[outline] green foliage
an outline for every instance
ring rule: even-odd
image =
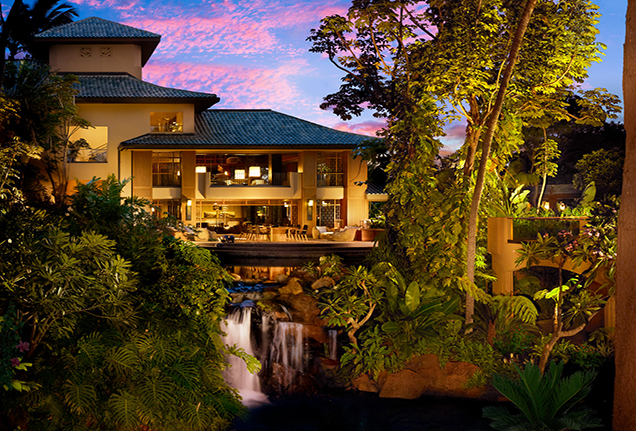
[[[552,363],[544,375],[535,364],[527,363],[523,371],[515,365],[518,375],[518,380],[498,375],[493,378],[493,384],[498,391],[507,398],[516,406],[518,413],[510,413],[507,408],[500,406],[491,406],[483,408],[483,416],[491,420],[491,426],[497,430],[560,431],[600,427],[600,421],[592,417],[592,412],[588,409],[578,405],[589,393],[596,374],[592,372],[578,372],[562,379],[563,363]]]
[[[574,175],[573,182],[575,187],[582,190],[590,183],[594,183],[600,196],[620,196],[623,182],[622,174],[625,155],[616,148],[613,149],[599,149],[583,156],[576,164],[576,168],[579,172]]]
[[[90,429],[132,430],[141,426],[167,430],[194,429],[224,429],[234,416],[244,411],[236,392],[227,386],[222,376],[226,353],[245,357],[244,352],[226,350],[221,341],[219,324],[224,315],[229,293],[224,287],[230,278],[210,252],[162,235],[163,224],[144,211],[141,201],[120,199],[124,184],[110,178],[103,182],[96,180],[80,188],[69,211],[60,218],[49,213],[18,205],[3,208],[0,214],[0,278],[0,310],[5,311],[9,303],[13,303],[30,345],[28,356],[33,365],[28,371],[29,381],[38,387],[18,396],[0,395],[0,420],[11,425],[10,418],[28,418],[29,430]],[[119,255],[132,253],[128,246],[135,243],[137,255],[130,261]],[[245,358],[255,366],[255,358]]]
[[[568,111],[567,99],[576,94],[576,84],[584,81],[590,64],[600,60],[602,45],[595,41],[597,8],[586,0],[569,0],[565,2],[538,1],[524,38],[511,81],[505,92],[501,120],[495,131],[492,150],[482,162],[477,161],[501,83],[503,72],[525,3],[494,0],[474,0],[458,2],[407,1],[354,1],[345,16],[336,15],[324,17],[319,28],[311,30],[312,51],[324,55],[344,74],[339,91],[325,97],[322,107],[347,120],[369,108],[379,117],[386,117],[388,125],[383,133],[391,160],[386,169],[388,177],[387,240],[378,259],[392,262],[426,284],[469,296],[481,296],[491,276],[485,262],[485,235],[479,231],[476,248],[472,236],[467,247],[468,232],[478,231],[479,219],[490,210],[468,211],[472,201],[480,203],[481,185],[477,191],[475,174],[479,163],[486,163],[485,171],[502,171],[522,143],[521,129],[525,125],[539,125],[544,128],[553,123],[573,119],[582,124],[598,124],[619,111],[617,98],[601,89],[582,92],[576,115]],[[437,166],[443,124],[461,118],[467,121],[466,141],[448,164]],[[554,174],[555,140],[546,138],[536,157],[537,166],[544,177]]]
[[[525,350],[538,331],[535,326],[538,312],[534,304],[529,298],[520,295],[506,296],[497,295],[489,298],[487,302],[477,303],[475,307],[475,323],[469,327],[473,330],[469,337],[486,341],[490,345],[495,347],[506,357],[510,354],[519,355]]]
[[[551,354],[554,359],[567,363],[575,364],[579,369],[596,369],[600,367],[606,362],[607,358],[599,349],[588,343],[584,343],[580,345],[576,345],[564,340],[560,340],[555,346]]]
[[[19,371],[26,371],[33,364],[22,361],[25,352],[29,352],[30,344],[22,340],[22,334],[23,322],[18,321],[14,306],[9,306],[4,315],[0,317],[0,385],[7,391],[11,390],[26,391],[33,389],[37,386],[21,380],[15,379]]]
[[[15,114],[19,121],[10,121],[2,125],[5,133],[5,139],[10,140],[16,138],[20,141],[44,149],[40,157],[41,163],[52,186],[52,196],[58,208],[63,208],[66,202],[68,181],[67,167],[69,159],[79,148],[89,146],[84,140],[72,141],[72,136],[78,129],[90,127],[90,123],[79,116],[79,109],[73,101],[77,91],[73,86],[78,80],[72,75],[57,76],[49,68],[30,61],[7,62],[3,88],[6,99],[15,105]]]
[[[42,148],[38,146],[26,144],[14,138],[10,145],[6,141],[0,149],[0,202],[10,202],[14,200],[20,200],[22,197],[22,192],[17,186],[21,177],[20,172],[17,168],[19,161],[24,158],[29,159],[39,159]]]

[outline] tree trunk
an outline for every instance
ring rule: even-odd
[[[490,150],[492,142],[502,108],[507,87],[511,78],[515,63],[522,44],[523,38],[531,17],[537,0],[528,0],[524,11],[520,19],[513,42],[510,49],[506,66],[498,91],[496,100],[487,122],[487,129],[482,148],[481,158],[470,210],[467,243],[467,267],[466,271],[469,282],[474,284],[476,250],[476,238],[478,223],[478,211],[484,186],[486,167],[490,154]],[[467,294],[466,301],[466,324],[473,323],[474,303],[474,298],[471,294]]]
[[[636,318],[636,281],[636,200],[636,25],[636,0],[629,0],[626,19],[626,37],[624,47],[623,85],[626,140],[626,153],[624,165],[622,192],[618,231],[616,305],[615,348],[615,370],[613,431],[628,431],[636,428],[636,390],[636,326],[634,322]]]

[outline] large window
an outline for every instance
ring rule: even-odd
[[[108,126],[96,126],[88,129],[79,129],[71,135],[71,140],[74,144],[74,148],[69,148],[68,154],[69,162],[93,162],[102,163],[107,162]]]
[[[341,153],[333,152],[318,152],[317,157],[317,184],[319,187],[334,186],[344,186],[344,177]]]
[[[181,164],[180,153],[176,152],[153,152],[152,158],[153,186],[158,187],[181,187]]]
[[[316,205],[317,213],[316,219],[317,225],[321,226],[334,227],[343,227],[339,225],[342,223],[341,217],[341,210],[340,201],[334,200],[319,200]]]
[[[151,112],[150,117],[150,131],[153,133],[179,133],[183,132],[183,112]]]
[[[211,173],[211,186],[237,185],[262,186],[264,185],[289,186],[289,172],[298,172],[298,153],[252,154],[196,154],[196,167],[205,167],[206,171]]]

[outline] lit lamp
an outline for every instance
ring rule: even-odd
[[[206,166],[196,166],[195,171],[197,174],[202,173],[206,173]]]
[[[245,179],[245,170],[243,169],[238,169],[234,171],[234,178],[242,180]]]
[[[313,211],[314,201],[312,200],[308,200],[307,216],[307,220],[310,221],[314,220],[313,219]]]
[[[261,170],[260,166],[250,166],[249,169],[249,177],[260,177],[261,175]]]
[[[186,220],[191,220],[192,218],[192,200],[187,200],[186,205]]]
[[[550,208],[550,203],[547,201],[546,200],[543,204],[543,208],[546,210],[549,210]]]

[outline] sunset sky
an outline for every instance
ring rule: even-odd
[[[319,107],[322,97],[338,89],[342,73],[329,63],[326,58],[308,51],[310,43],[305,41],[311,29],[318,27],[320,18],[336,13],[345,14],[351,1],[289,0],[74,0],[68,2],[77,6],[80,14],[79,19],[95,16],[154,32],[162,35],[161,43],[144,69],[144,79],[155,84],[217,94],[222,99],[214,108],[268,108],[327,126],[360,133],[373,134],[382,125],[370,115],[354,119],[346,124],[330,112],[322,111]],[[598,40],[608,46],[603,63],[594,65],[590,71],[590,78],[586,84],[589,88],[604,87],[621,97],[622,53],[624,40],[627,0],[596,0],[603,16],[600,22]],[[456,147],[462,138],[463,126],[447,127],[447,144]]]

